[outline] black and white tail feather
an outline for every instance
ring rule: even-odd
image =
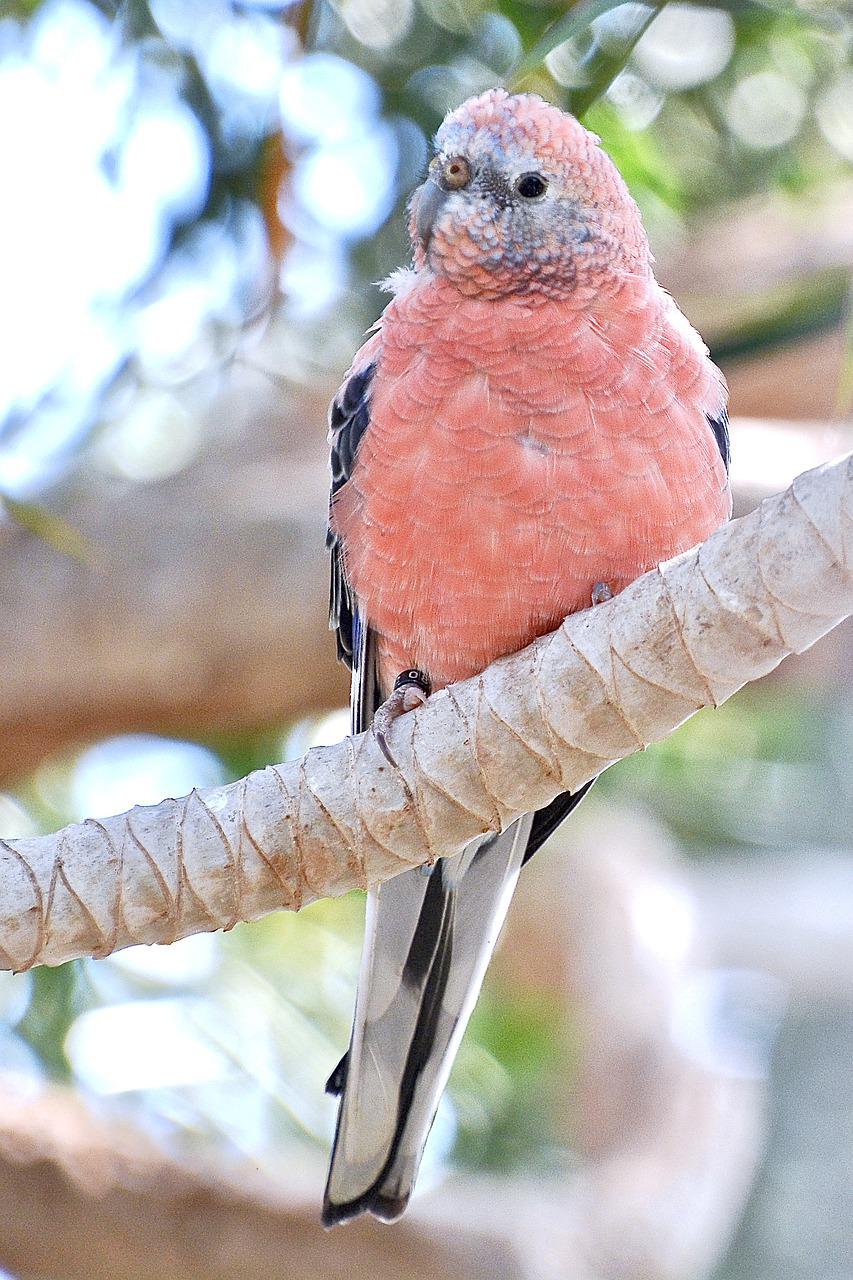
[[[471,843],[459,856],[401,874],[369,893],[365,938],[352,1038],[348,1056],[329,1082],[330,1089],[343,1091],[323,1210],[323,1223],[329,1227],[367,1210],[387,1222],[398,1218],[408,1203],[427,1138],[460,1041],[473,1008],[524,859],[532,816],[527,815],[506,832]]]
[[[543,810],[523,816],[504,832],[481,837],[467,846],[461,854],[400,874],[368,893],[364,943],[350,1048],[329,1079],[326,1090],[341,1097],[322,1215],[323,1224],[330,1227],[367,1211],[388,1222],[402,1215],[411,1194],[425,1145],[457,1051],[500,933],[522,865],[587,792],[589,784],[573,795],[564,794]],[[378,698],[374,637],[353,608],[353,732],[367,728]]]
[[[475,1002],[527,849],[532,817],[520,819],[508,832],[476,840],[455,858],[401,874],[368,893],[365,940],[350,1049],[326,1085],[341,1101],[323,1208],[323,1223],[329,1227],[366,1211],[388,1221],[402,1214],[412,1190],[424,1147],[461,1038]],[[337,632],[338,654],[352,669],[351,720],[354,734],[368,727],[381,700],[377,675],[375,638],[350,589],[345,572],[343,550],[330,527],[329,546],[332,557],[330,624]],[[358,444],[368,425],[372,365],[349,377],[331,408],[332,498],[348,479]]]

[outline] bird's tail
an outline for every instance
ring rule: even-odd
[[[323,1222],[328,1227],[367,1211],[388,1222],[400,1216],[408,1202],[428,1135],[460,1041],[474,1005],[507,910],[527,846],[532,817],[527,814],[505,832],[475,841],[456,857],[439,860],[434,867],[417,868],[391,879],[369,894],[363,955],[350,1050],[330,1079],[326,1089],[342,1095],[323,1209]]]

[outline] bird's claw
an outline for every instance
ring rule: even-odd
[[[401,673],[396,679],[393,692],[377,710],[373,719],[373,729],[375,738],[384,756],[393,767],[397,765],[388,745],[387,736],[396,718],[424,704],[431,691],[431,684],[428,677],[418,669],[410,669]]]
[[[592,585],[591,602],[593,607],[606,602],[613,598],[613,592],[609,584],[603,581],[598,581]]]

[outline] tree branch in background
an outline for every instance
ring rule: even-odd
[[[0,683],[0,779],[22,776],[52,750],[114,732],[146,730],[187,733],[255,730],[346,701],[346,681],[327,631],[328,567],[323,542],[328,486],[324,444],[326,396],[288,391],[287,397],[268,379],[241,373],[200,428],[194,456],[179,473],[135,481],[96,468],[89,459],[45,500],[77,530],[90,554],[84,561],[66,555],[16,525],[0,526],[0,582],[3,677]]]
[[[778,311],[793,308],[799,295],[807,304],[819,303],[823,293],[828,299],[844,297],[848,291],[853,260],[853,181],[830,184],[822,195],[804,200],[777,192],[742,201],[704,221],[681,240],[656,247],[657,276],[681,302],[693,322],[712,347],[721,341],[728,343],[745,328],[767,329]]]
[[[236,783],[100,821],[89,820],[52,836],[0,842],[0,960],[5,968],[20,969],[83,955],[101,955],[138,942],[169,942],[191,933],[232,927],[235,922],[382,881],[414,864],[457,853],[469,840],[580,786],[611,763],[667,735],[696,709],[721,703],[746,682],[770,671],[787,655],[804,649],[853,611],[853,455],[799,477],[789,490],[721,530],[700,547],[644,576],[609,603],[568,618],[560,629],[474,678],[433,696],[421,710],[396,722],[388,739],[399,768],[391,769],[370,733],[310,753],[302,760],[264,769]]]
[[[0,1193],[5,1201],[0,1230],[0,1256],[21,1280],[233,1280],[267,1280],[268,1276],[310,1278],[342,1274],[340,1241],[322,1231],[317,1208],[319,1169],[287,1167],[277,1170],[275,1179],[246,1164],[228,1169],[227,1162],[179,1161],[127,1121],[97,1119],[73,1094],[57,1089],[21,1097],[13,1082],[0,1082]],[[475,1259],[492,1248],[484,1233],[472,1225],[451,1243],[410,1218],[390,1234],[372,1222],[353,1224],[346,1238],[346,1274],[385,1280],[416,1280],[425,1275],[443,1280],[482,1276]]]

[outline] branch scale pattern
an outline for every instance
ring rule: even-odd
[[[389,740],[399,768],[391,768],[369,734],[310,752],[301,760],[269,767],[229,785],[30,839],[0,840],[0,968],[20,970],[86,955],[101,956],[135,943],[167,943],[196,932],[227,928],[279,908],[296,909],[313,900],[375,883],[431,858],[453,854],[478,833],[506,825],[522,812],[546,804],[561,790],[574,789],[607,766],[661,738],[701,707],[718,705],[744,684],[770,671],[788,654],[802,651],[853,611],[853,460],[852,456],[800,476],[789,489],[714,535],[702,546],[648,573],[612,601],[569,618],[559,629],[477,677],[441,692],[395,724]]]

